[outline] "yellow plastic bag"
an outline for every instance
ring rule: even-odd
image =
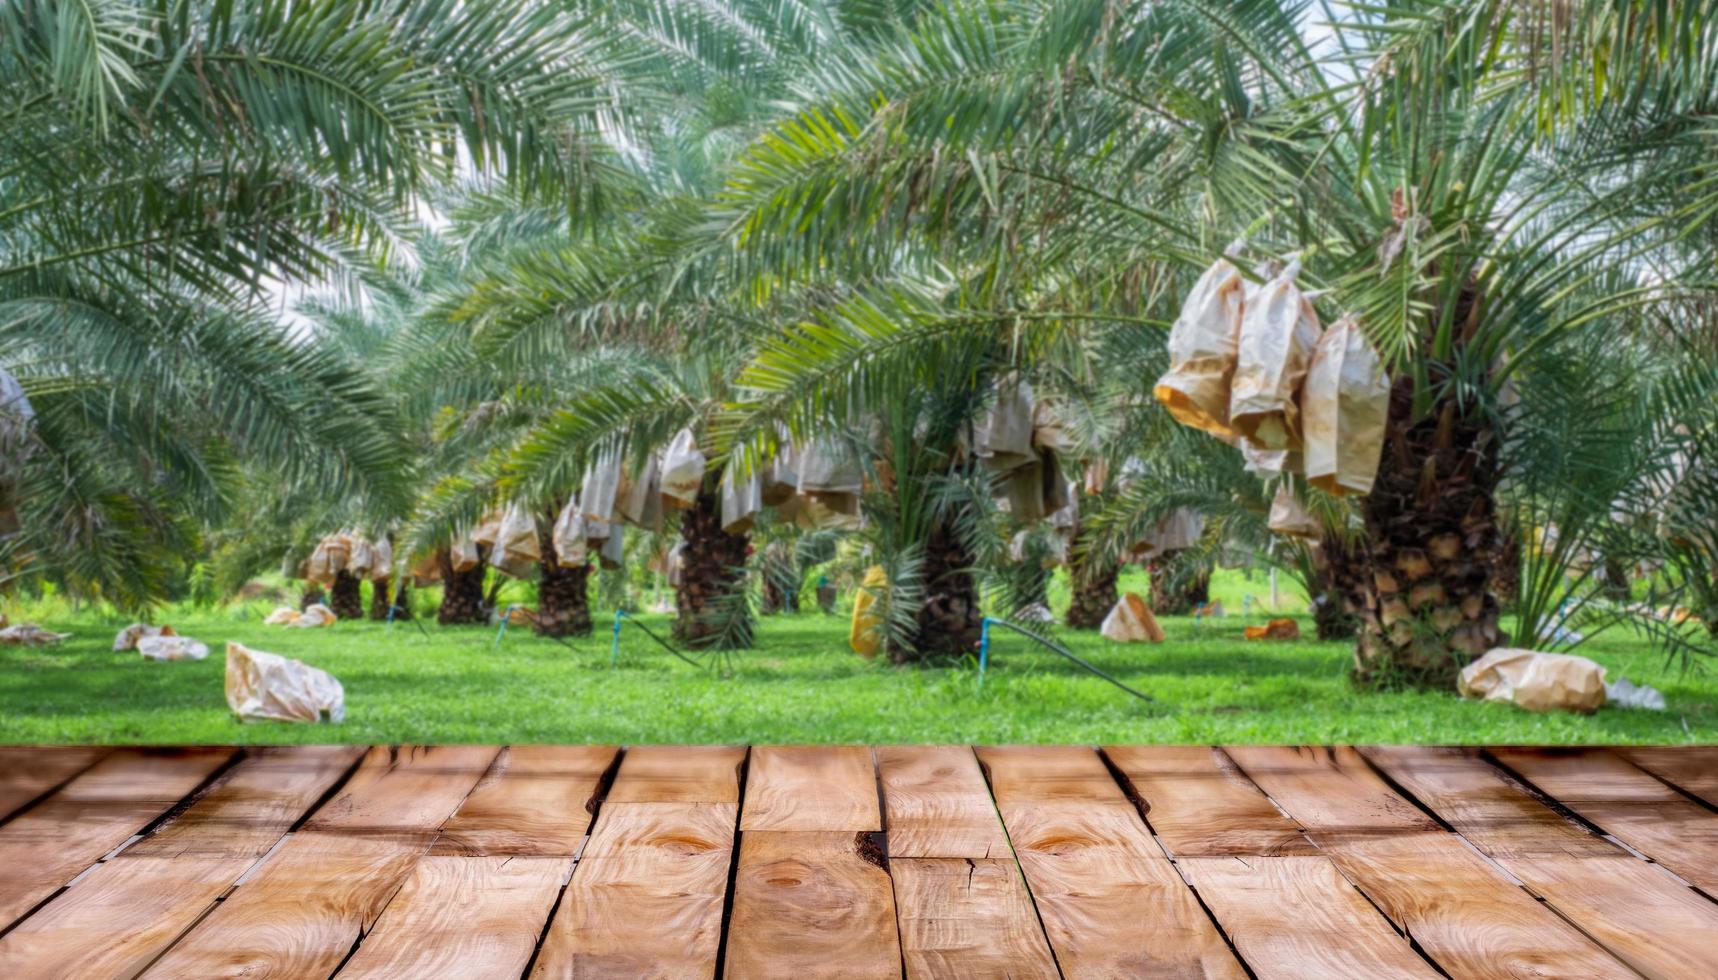
[[[1305,380],[1301,403],[1305,448],[1305,473],[1310,484],[1336,495],[1368,493],[1372,487],[1382,451],[1390,398],[1390,385],[1381,359],[1351,316],[1344,316],[1329,328],[1318,343]]]
[[[850,632],[850,647],[866,660],[875,657],[885,638],[882,616],[872,611],[878,601],[880,593],[889,586],[885,570],[882,565],[874,565],[866,570],[860,589],[855,597]]]
[[[1167,341],[1172,367],[1154,384],[1153,395],[1182,424],[1222,437],[1234,435],[1230,422],[1231,384],[1237,361],[1237,335],[1242,315],[1245,282],[1237,269],[1226,259],[1217,260],[1200,278],[1186,298]]]
[[[1278,276],[1258,288],[1247,298],[1237,342],[1236,365],[1230,394],[1229,423],[1233,430],[1250,439],[1261,450],[1299,449],[1303,443],[1298,397],[1321,333],[1316,313],[1295,282],[1299,263],[1293,263]]]
[[[1531,712],[1561,709],[1590,714],[1606,702],[1605,669],[1589,658],[1498,647],[1462,669],[1458,679],[1458,691],[1462,696],[1490,701],[1509,701]]]

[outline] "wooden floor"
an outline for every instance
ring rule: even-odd
[[[34,977],[845,977],[1717,977],[1718,961],[1718,747],[1610,750],[1228,747],[460,747],[0,748],[0,978]]]

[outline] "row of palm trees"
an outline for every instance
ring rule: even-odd
[[[679,631],[688,643],[748,642],[751,540],[793,537],[782,519],[737,534],[721,527],[719,490],[813,446],[849,461],[861,476],[859,542],[886,577],[879,606],[896,660],[963,654],[975,643],[983,591],[1010,565],[1006,544],[1022,523],[979,444],[999,403],[1029,384],[1060,435],[1033,465],[1082,484],[1071,564],[1076,625],[1113,602],[1116,570],[1154,526],[1184,507],[1206,515],[1199,543],[1152,559],[1159,583],[1192,584],[1225,551],[1255,549],[1306,578],[1332,630],[1353,629],[1359,682],[1447,686],[1461,664],[1504,638],[1498,581],[1521,569],[1515,642],[1537,645],[1571,609],[1631,622],[1683,654],[1705,649],[1694,633],[1602,600],[1602,570],[1652,562],[1663,595],[1718,624],[1714,416],[1718,347],[1707,298],[1716,227],[1708,158],[1718,45],[1708,4],[1594,0],[1550,7],[1497,0],[1402,0],[1359,9],[1259,0],[1031,0],[468,3],[174,4],[172,18],[116,1],[89,27],[50,15],[57,5],[7,0],[0,112],[30,132],[0,157],[0,356],[37,406],[36,451],[20,471],[21,526],[10,561],[124,602],[159,593],[161,557],[217,546],[234,578],[337,525],[394,535],[401,557],[445,550],[497,507],[520,505],[550,524],[597,459],[620,457],[633,472],[686,430],[711,460],[701,493],[668,523],[696,580],[681,592]],[[1168,325],[1196,275],[1227,249],[1244,269],[1295,257],[1326,321],[1352,312],[1393,378],[1384,450],[1372,492],[1338,500],[1280,473],[1258,477],[1236,449],[1175,424],[1152,398]],[[589,628],[585,585],[545,558],[539,613],[551,633]],[[305,306],[310,326],[281,327],[261,308],[269,280],[336,282]],[[1320,546],[1268,534],[1268,505],[1283,483],[1320,519]]]

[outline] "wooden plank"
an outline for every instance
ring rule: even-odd
[[[1058,978],[1056,966],[1019,871],[1013,859],[890,858],[888,869],[893,883],[906,976],[911,980],[923,978]]]
[[[1179,863],[1254,974],[1260,977],[1438,977],[1439,973],[1418,956],[1378,912],[1337,871],[1326,856],[1182,857]]]
[[[545,856],[575,855],[589,828],[591,808],[602,779],[614,760],[618,749],[612,746],[516,746],[504,750],[494,766],[441,831],[432,852],[438,854]]]
[[[606,800],[602,803],[592,833],[543,942],[532,977],[610,977],[709,978],[715,974],[738,812],[740,764],[745,750],[725,747],[644,747],[627,750]]]
[[[1710,951],[1718,946],[1718,906],[1655,866],[1639,860],[1617,846],[1556,814],[1469,750],[1404,747],[1374,747],[1363,751],[1396,782],[1431,808],[1474,845],[1631,967],[1651,977],[1709,978]]]
[[[1317,852],[1295,823],[1286,817],[1216,749],[1203,746],[1106,746],[1104,752],[1130,785],[1153,831],[1174,857],[1244,855],[1310,855]]]
[[[1619,750],[1632,762],[1651,773],[1673,784],[1686,793],[1718,808],[1718,746],[1699,746],[1649,747],[1634,747]]]
[[[1438,975],[1290,820],[1218,750],[1207,747],[1105,747],[1104,752],[1140,798],[1149,827],[1175,859],[1247,965],[1259,976],[1434,976]]]
[[[876,749],[888,829],[887,843],[890,857],[939,858],[1012,858],[1000,819],[973,751],[967,746],[883,746]]]
[[[688,802],[692,803],[739,802],[739,772],[745,763],[747,751],[744,746],[640,746],[627,749],[616,779],[604,802]]]
[[[499,751],[495,746],[372,749],[344,788],[281,846],[254,873],[172,947],[145,975],[150,977],[329,976],[366,932],[433,842],[434,835],[487,770]]]
[[[541,930],[572,867],[574,857],[489,856],[427,856],[421,862],[338,976],[355,980],[404,977],[518,978],[529,962]]]
[[[234,756],[234,749],[198,748],[175,749],[133,748],[116,750],[48,797],[0,828],[0,929],[13,922],[178,803]]]
[[[754,746],[747,769],[746,796],[741,818],[741,831],[880,831],[882,827],[875,768],[871,750],[865,746]]]
[[[882,863],[884,859],[864,833],[840,831],[762,831],[742,833],[724,975],[739,980],[758,977],[831,978],[900,978],[902,960],[891,880]]]
[[[0,748],[0,821],[4,821],[48,792],[95,764],[108,752],[107,748],[92,746],[18,746]]]
[[[1718,814],[1685,796],[1623,758],[1604,749],[1493,749],[1494,757],[1543,792],[1619,840],[1706,891],[1718,895]]]
[[[1527,976],[1620,978],[1636,974],[1509,879],[1455,835],[1449,833],[1389,787],[1351,748],[1324,749],[1239,746],[1225,750],[1256,784],[1293,815],[1336,866],[1455,980],[1499,980]]]
[[[358,747],[324,746],[249,750],[246,757],[167,824],[94,869],[0,940],[0,977],[133,976],[165,949],[250,868],[349,768],[363,750]]]
[[[1134,807],[1093,750],[1079,747],[1020,746],[977,750],[1063,975],[1106,977],[1243,977],[1244,971],[1205,912],[1152,837]]]

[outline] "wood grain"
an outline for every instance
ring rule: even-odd
[[[715,976],[738,812],[739,771],[745,750],[722,747],[645,747],[628,749],[548,931],[532,975],[539,978],[606,977],[707,978]]]
[[[1148,808],[1145,815],[1151,829],[1175,857],[1243,855],[1309,855],[1317,852],[1294,821],[1284,816],[1245,776],[1240,774],[1219,750],[1202,746],[1106,746],[1103,751],[1131,785],[1138,804]]]
[[[206,748],[166,749],[120,748],[0,828],[0,928],[4,928],[154,821],[213,774],[234,755],[234,750]]]
[[[887,843],[890,857],[987,859],[1012,857],[1002,824],[973,751],[967,746],[880,746],[876,750],[888,827]]]
[[[1180,864],[1246,963],[1258,977],[1406,977],[1435,978],[1439,976],[1322,855],[1308,856],[1251,856],[1182,858]]]
[[[1718,746],[1637,747],[1617,750],[1632,762],[1649,772],[1673,784],[1686,793],[1701,799],[1711,806],[1718,807]]]
[[[902,962],[891,879],[878,862],[882,855],[866,856],[869,841],[863,833],[836,831],[809,832],[763,831],[742,834],[724,976],[742,980],[761,977],[828,978],[899,978]]]
[[[890,858],[889,873],[892,878],[906,975],[911,980],[923,978],[1056,978],[1059,974],[1020,873],[1013,859]]]
[[[1718,948],[1718,906],[1680,883],[1661,868],[1648,864],[1550,810],[1470,751],[1414,747],[1377,747],[1364,750],[1392,779],[1441,816],[1465,838],[1627,964],[1649,977],[1710,978],[1711,949]]]
[[[271,847],[350,767],[363,750],[355,747],[328,746],[254,749],[184,810],[146,837],[94,869],[0,940],[0,977],[133,976],[180,935]]]
[[[1020,746],[977,750],[1059,965],[1065,975],[1087,977],[1243,977],[1244,970],[1094,750],[1084,748]]]
[[[592,802],[602,779],[618,752],[614,746],[516,746],[504,749],[496,763],[443,829],[433,848],[434,854],[530,856],[565,856],[575,854],[589,828]]]
[[[542,928],[573,865],[573,857],[469,856],[425,856],[338,976],[350,980],[405,977],[518,978],[529,962]]]
[[[741,816],[741,831],[882,831],[875,766],[871,749],[865,746],[757,746],[752,749],[747,771],[745,802]]]
[[[1225,750],[1257,785],[1291,813],[1343,873],[1455,980],[1499,980],[1528,976],[1622,978],[1634,973],[1502,874],[1497,868],[1389,788],[1353,750],[1241,746]]]
[[[107,748],[76,746],[18,746],[0,748],[0,822],[5,820],[43,795],[96,763],[108,752]]]
[[[1718,814],[1692,800],[1616,754],[1606,749],[1495,749],[1492,756],[1543,792],[1611,835],[1709,893],[1718,895]]]
[[[306,832],[325,832],[381,837],[432,837],[461,804],[500,753],[499,746],[379,746],[371,749],[343,790],[314,814],[302,829]]]
[[[726,802],[738,804],[739,800],[739,771],[745,762],[747,751],[744,746],[635,746],[627,749],[614,784],[607,795],[607,802]]]

